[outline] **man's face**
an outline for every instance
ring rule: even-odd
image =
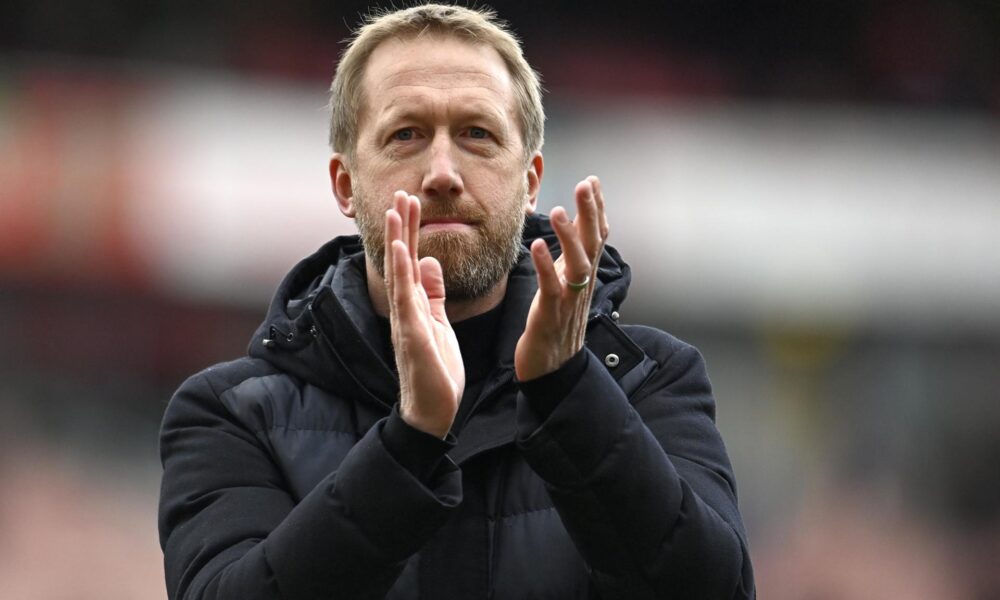
[[[491,48],[436,34],[408,40],[391,40],[379,45],[369,58],[363,82],[363,96],[356,148],[350,167],[354,212],[368,257],[383,277],[384,217],[396,190],[403,190],[421,199],[420,255],[437,257],[442,266],[449,300],[480,298],[508,273],[519,252],[525,213],[533,209],[541,158],[530,162],[525,157],[512,83],[506,67],[498,53]]]

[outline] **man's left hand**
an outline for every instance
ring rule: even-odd
[[[598,264],[609,230],[600,183],[597,177],[590,176],[575,187],[577,217],[571,222],[563,207],[556,207],[551,212],[551,221],[562,250],[560,257],[554,261],[543,239],[535,239],[530,248],[533,262],[536,268],[539,287],[530,308],[524,332],[518,342],[515,352],[515,369],[518,380],[527,381],[555,371],[583,347],[590,304],[595,284]]]

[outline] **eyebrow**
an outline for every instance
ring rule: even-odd
[[[498,134],[507,135],[509,128],[502,112],[497,109],[489,102],[478,100],[471,100],[449,110],[457,121],[474,121],[481,120],[485,121],[493,128],[499,129]],[[400,121],[421,121],[426,120],[428,102],[421,95],[412,95],[398,98],[378,115],[378,123],[387,124]]]

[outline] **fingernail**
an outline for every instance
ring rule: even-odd
[[[568,218],[565,212],[564,211],[560,211],[556,213],[555,217],[557,221],[561,223],[565,223],[568,222]]]

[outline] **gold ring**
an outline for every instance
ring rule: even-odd
[[[572,290],[577,291],[581,291],[585,289],[589,286],[591,279],[590,275],[587,275],[583,281],[578,283],[567,281],[564,276],[562,279],[565,284]]]

